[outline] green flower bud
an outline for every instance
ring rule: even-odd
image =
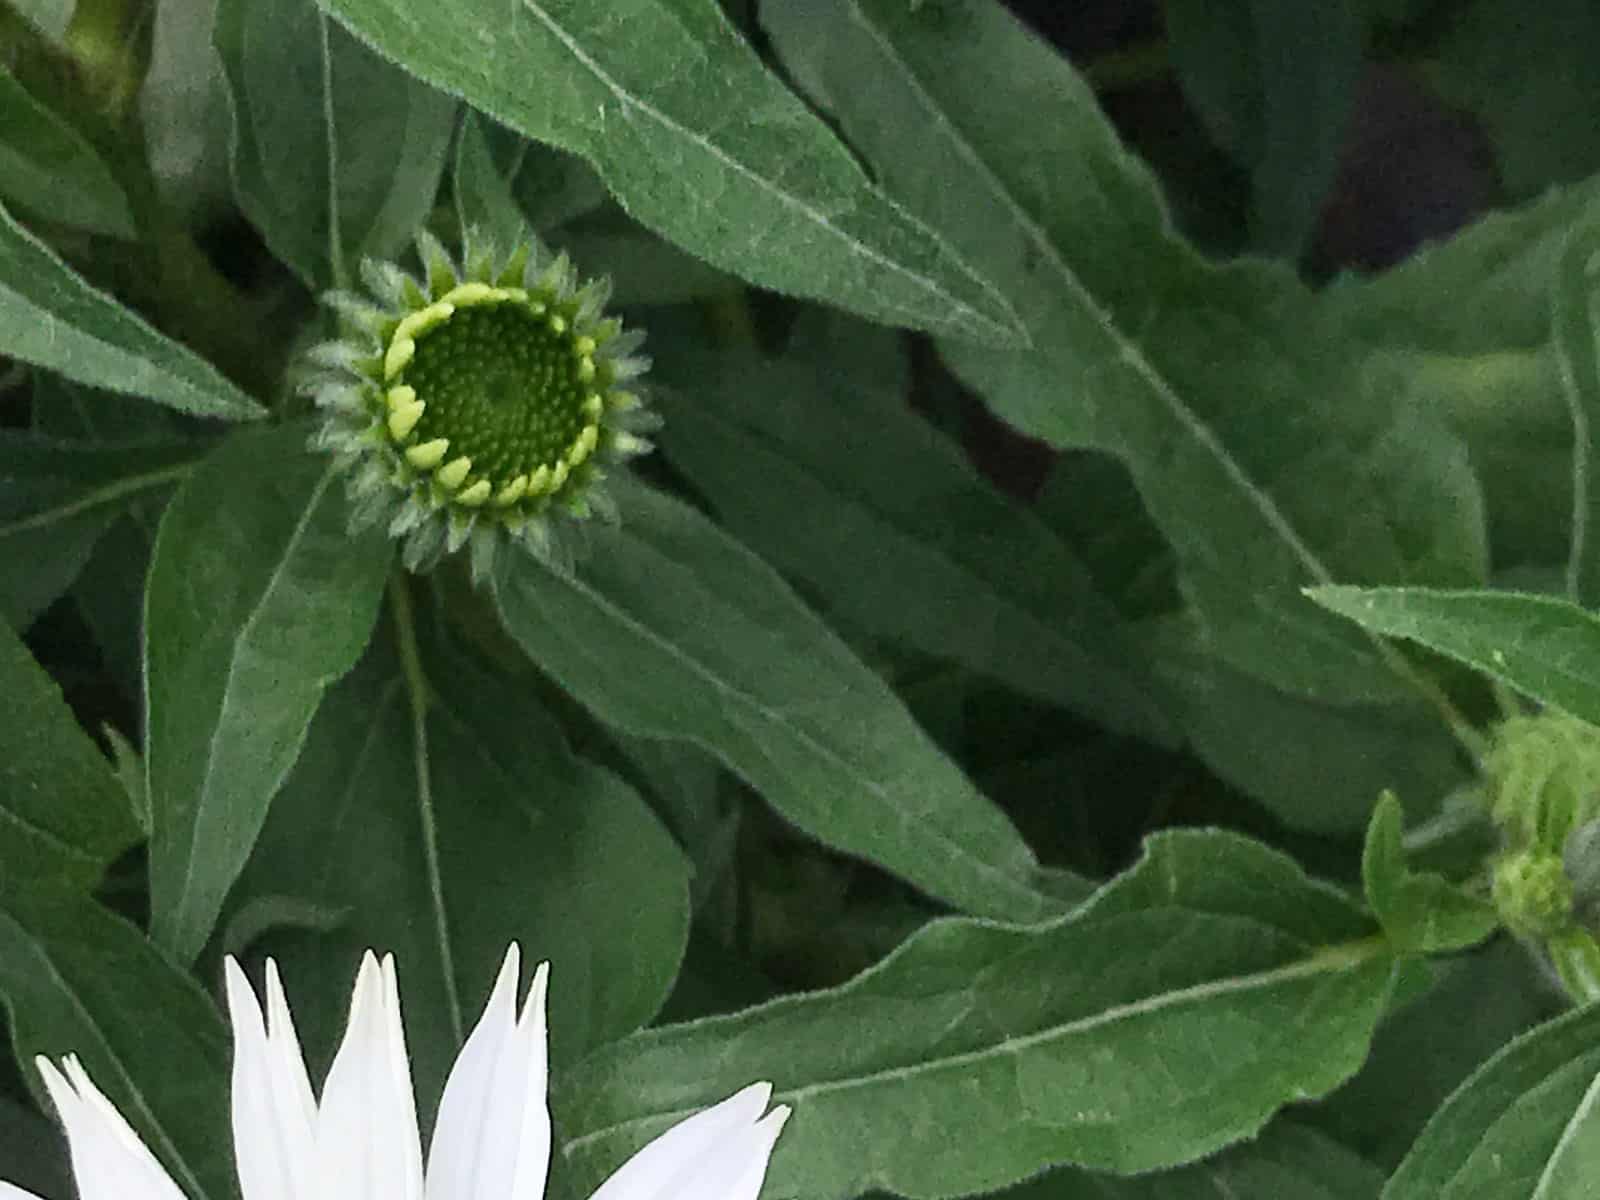
[[[1561,856],[1537,850],[1520,850],[1503,855],[1495,865],[1492,884],[1492,900],[1507,927],[1520,936],[1531,938],[1547,938],[1572,925],[1574,896]]]
[[[1547,712],[1532,716],[1509,718],[1497,728],[1486,764],[1493,818],[1512,848],[1538,847],[1559,857],[1574,829],[1600,817],[1600,728],[1561,713]]]
[[[556,566],[569,565],[570,546],[562,536],[562,525],[593,515],[615,519],[615,508],[602,487],[607,467],[648,451],[656,420],[633,386],[648,364],[634,353],[643,339],[602,314],[610,287],[603,281],[580,284],[564,254],[541,268],[529,240],[503,258],[469,232],[460,267],[429,234],[417,239],[426,279],[422,282],[388,264],[363,263],[363,279],[372,298],[336,292],[325,299],[341,318],[343,337],[313,350],[314,373],[309,389],[327,418],[314,444],[334,452],[349,469],[353,530],[384,521],[392,536],[403,539],[406,566],[419,571],[471,542],[473,577],[483,578],[501,541],[517,541]]]

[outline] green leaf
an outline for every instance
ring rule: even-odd
[[[1524,564],[1547,565],[1570,555],[1569,528],[1574,511],[1572,379],[1565,379],[1559,342],[1573,354],[1580,306],[1562,260],[1600,229],[1600,177],[1572,187],[1552,189],[1536,203],[1488,215],[1447,241],[1423,248],[1399,266],[1373,278],[1346,276],[1322,292],[1316,319],[1346,341],[1368,347],[1370,358],[1392,362],[1388,375],[1401,387],[1400,400],[1408,410],[1437,414],[1465,439],[1483,480],[1494,537],[1494,560],[1498,570]],[[1447,306],[1436,302],[1441,294],[1454,298]],[[1451,580],[1414,581],[1450,586]]]
[[[194,958],[212,928],[226,893],[248,855],[273,796],[292,767],[323,691],[354,664],[371,633],[391,553],[381,529],[352,539],[346,533],[347,510],[336,470],[326,457],[304,451],[305,427],[291,425],[235,435],[195,469],[168,507],[159,530],[145,600],[146,758],[154,828],[151,850],[152,931],[157,942],[184,962]]]
[[[116,237],[133,238],[136,231],[125,194],[100,156],[69,123],[34,98],[12,74],[0,66],[0,108],[6,119],[0,130],[0,195],[20,209],[49,222]]]
[[[1411,702],[1404,664],[1304,602],[1298,591],[1306,583],[1394,578],[1389,566],[1407,557],[1392,528],[1395,455],[1379,452],[1394,433],[1396,407],[1380,393],[1352,405],[1347,349],[1314,335],[1313,298],[1289,271],[1258,261],[1209,265],[1173,231],[1149,171],[1120,144],[1085,80],[993,0],[908,5],[897,0],[767,0],[762,18],[785,62],[817,100],[831,109],[890,190],[973,262],[1026,318],[1035,349],[1019,353],[945,340],[939,349],[951,366],[1007,423],[1057,448],[1102,448],[1125,461],[1147,509],[1175,552],[1186,598],[1204,620],[1213,652],[1278,688],[1329,702]],[[1045,162],[1071,162],[1072,170],[1041,170]]]
[[[4,871],[92,887],[108,862],[137,840],[138,831],[110,763],[76,721],[57,686],[8,625],[0,621],[0,693],[6,697],[6,720],[0,723],[0,823],[5,829],[4,844],[14,849]]]
[[[329,693],[312,727],[300,763],[279,796],[233,898],[237,906],[263,896],[284,896],[339,916],[334,932],[270,936],[265,943],[317,998],[303,1027],[316,1047],[331,1050],[343,1019],[351,963],[366,945],[393,949],[402,975],[414,1067],[423,1108],[435,1105],[446,1073],[511,939],[520,941],[526,964],[549,958],[552,1054],[562,1064],[649,1021],[671,989],[688,930],[688,870],[682,856],[636,792],[610,772],[573,755],[551,717],[523,690],[487,674],[424,630],[411,675],[396,652],[396,627],[386,622],[361,665]],[[420,743],[413,704],[425,701]]]
[[[0,869],[0,995],[9,1014],[12,1041],[37,1098],[44,1099],[32,1063],[33,1056],[79,1055],[90,1076],[135,1127],[187,1195],[197,1200],[225,1200],[234,1195],[234,1170],[228,1124],[227,1039],[216,1008],[193,978],[169,962],[133,925],[103,909],[86,896],[47,885],[25,883],[8,869]]]
[[[1173,62],[1186,93],[1217,143],[1253,176],[1252,242],[1261,251],[1295,257],[1314,227],[1337,166],[1363,65],[1360,25],[1349,3],[1339,0],[1304,8],[1271,0],[1167,0],[1162,9]]]
[[[1313,600],[1379,634],[1407,638],[1463,662],[1535,698],[1592,723],[1600,724],[1600,619],[1567,601],[1545,596],[1500,591],[1457,591],[1411,588],[1322,587],[1307,590]]]
[[[1588,0],[1551,0],[1523,13],[1492,0],[1470,0],[1453,11],[1429,51],[1426,64],[1429,80],[1452,106],[1471,111],[1484,127],[1495,151],[1497,178],[1514,200],[1538,196],[1552,184],[1580,180],[1600,169],[1600,130],[1592,117],[1600,100],[1600,82],[1595,76],[1592,49],[1600,40],[1600,14]]]
[[[1366,827],[1374,802],[1384,788],[1394,788],[1419,813],[1429,813],[1443,796],[1469,779],[1469,770],[1455,741],[1432,716],[1413,707],[1394,705],[1334,705],[1283,692],[1208,656],[1196,632],[1170,625],[1157,628],[1150,655],[1171,698],[1172,710],[1192,748],[1217,775],[1261,803],[1290,828],[1324,834],[1357,835]]]
[[[13,9],[36,30],[53,43],[59,44],[63,41],[76,4],[76,0],[8,0],[8,6]]]
[[[662,239],[635,227],[615,232],[571,229],[554,232],[551,242],[587,271],[605,274],[613,284],[612,301],[618,305],[669,305],[712,297],[736,295],[745,288],[741,281],[691,256]]]
[[[229,89],[233,117],[232,168],[239,204],[275,253],[311,287],[344,286],[355,263],[363,257],[390,258],[404,245],[431,210],[448,151],[456,106],[450,98],[404,75],[328,20],[311,0],[265,5],[242,0],[219,0],[214,37]]]
[[[32,1056],[76,1054],[195,1200],[223,1200],[232,1195],[232,1165],[226,1124],[225,1041],[215,1009],[192,978],[166,961],[136,928],[93,903],[86,891],[98,884],[108,862],[132,844],[138,833],[111,766],[77,725],[57,689],[6,625],[0,622],[0,692],[6,696],[6,720],[0,723],[0,957],[0,995],[8,1015],[10,1036],[37,1098],[43,1095],[31,1066]]]
[[[632,216],[698,257],[766,288],[834,303],[875,319],[1011,345],[1023,340],[1016,313],[939,238],[880,193],[834,135],[764,67],[712,0],[628,0],[603,8],[527,0],[509,8],[495,0],[463,0],[445,7],[426,0],[322,0],[323,6],[391,59],[519,132],[586,157]]]
[[[106,530],[133,505],[174,485],[204,450],[204,444],[168,436],[134,436],[109,442],[67,440],[12,431],[0,431],[0,616],[22,630],[72,585]],[[82,430],[73,415],[83,398],[78,390],[57,377],[41,375],[34,381],[33,400],[36,422],[42,427]],[[110,403],[127,411],[117,399]]]
[[[96,290],[67,267],[50,249],[29,233],[0,204],[0,353],[57,371],[81,383],[150,399],[195,415],[241,420],[263,416],[263,409],[192,352],[163,336],[115,299]]]
[[[696,383],[692,393],[661,395],[664,448],[717,510],[729,529],[776,565],[805,581],[830,608],[861,629],[955,661],[1035,697],[1087,714],[1113,729],[1170,744],[1173,736],[1159,690],[1117,614],[1067,548],[1029,511],[1003,496],[968,465],[960,450],[908,409],[902,399],[865,383],[849,385],[835,371],[792,362],[695,361],[681,376]]]
[[[38,1196],[65,1196],[73,1193],[72,1177],[66,1157],[60,1153],[59,1133],[56,1127],[34,1108],[7,1097],[0,1097],[0,1153],[7,1165],[7,1181]]]
[[[487,234],[498,247],[512,246],[524,237],[527,224],[508,183],[495,160],[483,117],[469,109],[463,115],[457,142],[452,177],[452,187],[458,218],[463,229],[475,228]]]
[[[1281,1104],[1324,1094],[1358,1067],[1389,990],[1391,961],[1359,912],[1335,890],[1309,881],[1287,858],[1232,834],[1193,831],[1152,837],[1142,861],[1072,916],[1030,929],[950,918],[931,923],[880,964],[840,988],[783,998],[738,1014],[649,1031],[595,1054],[563,1079],[555,1095],[567,1168],[580,1188],[593,1183],[672,1119],[755,1078],[771,1077],[795,1112],[773,1159],[768,1185],[775,1194],[818,1200],[881,1190],[920,1199],[989,1191],[1060,1163],[1133,1173],[1188,1162],[1258,1131]]]
[[[1596,317],[1596,298],[1600,293],[1600,228],[1576,230],[1561,257],[1553,289],[1552,319],[1554,344],[1574,428],[1574,498],[1571,551],[1568,564],[1568,587],[1570,598],[1590,608],[1600,605],[1600,482],[1592,478],[1600,466],[1600,324]]]
[[[1401,951],[1414,954],[1445,953],[1470,947],[1490,936],[1500,926],[1496,910],[1487,900],[1468,894],[1437,874],[1413,871],[1407,864],[1402,841],[1404,815],[1399,802],[1391,791],[1380,799],[1368,828],[1362,860],[1362,881],[1367,900],[1390,942]]]
[[[525,555],[505,556],[495,579],[495,596],[507,628],[538,665],[604,720],[634,735],[689,740],[712,752],[804,830],[837,849],[871,859],[931,894],[974,913],[1012,920],[1039,920],[1057,906],[1035,887],[1036,860],[1006,817],[928,740],[890,690],[849,652],[766,566],[685,504],[621,478],[615,480],[625,519],[620,528],[597,528],[590,553],[574,575],[557,574]]]
[[[1483,405],[1486,396],[1510,409],[1509,399],[1497,385],[1509,372],[1525,382],[1529,377],[1525,355],[1548,345],[1552,327],[1551,289],[1569,243],[1580,230],[1600,224],[1600,180],[1600,175],[1570,186],[1550,188],[1544,196],[1519,208],[1490,213],[1449,239],[1423,247],[1395,268],[1374,276],[1345,275],[1322,292],[1318,317],[1357,340],[1375,346],[1404,346],[1459,360],[1463,368],[1452,381],[1470,405]],[[1560,384],[1552,373],[1541,392],[1549,395],[1548,411],[1559,419],[1565,416],[1555,393]],[[1454,297],[1449,306],[1436,303],[1442,293]]]
[[[216,0],[159,0],[151,22],[149,60],[137,98],[142,136],[151,173],[164,203],[192,227],[222,211],[233,202],[228,159],[231,125],[226,87],[214,42]]]
[[[1383,1200],[1500,1200],[1504,1197],[1528,1197],[1532,1200],[1586,1200],[1600,1169],[1600,1006],[1591,1005],[1548,1023],[1518,1038],[1488,1061],[1455,1092],[1432,1119],[1383,1192]]]
[[[1375,1200],[1384,1181],[1383,1172],[1327,1136],[1286,1120],[1276,1120],[1256,1140],[1233,1148],[1204,1162],[1164,1172],[1129,1179],[1069,1170],[1056,1171],[1001,1193],[995,1200]]]
[[[1436,981],[1428,991],[1386,1018],[1375,1037],[1369,1058],[1357,1076],[1316,1109],[1314,1120],[1322,1128],[1391,1170],[1396,1167],[1439,1106],[1469,1075],[1510,1040],[1561,1010],[1561,999],[1540,974],[1528,970],[1527,951],[1511,939],[1497,939],[1470,953],[1426,964]]]

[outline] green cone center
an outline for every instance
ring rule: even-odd
[[[536,315],[520,302],[508,301],[460,307],[448,320],[417,336],[415,355],[395,383],[409,384],[426,407],[414,431],[419,444],[437,438],[449,438],[449,458],[465,455],[472,460],[474,477],[486,477],[500,484],[559,461],[583,430],[586,386],[579,376],[580,359],[569,332],[554,333],[547,317]]]

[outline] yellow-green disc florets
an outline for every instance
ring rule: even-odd
[[[471,541],[475,576],[485,573],[498,542],[509,538],[560,564],[566,556],[557,521],[615,512],[601,485],[606,467],[647,451],[654,418],[629,385],[647,366],[634,352],[642,339],[601,314],[608,290],[604,281],[579,285],[565,255],[540,268],[529,241],[504,258],[469,232],[461,269],[430,235],[418,238],[425,282],[386,264],[364,264],[363,276],[375,301],[339,292],[328,298],[343,320],[345,336],[312,352],[320,370],[310,387],[328,419],[316,442],[340,455],[352,468],[353,526],[386,522],[392,535],[405,539],[404,561],[416,570]]]

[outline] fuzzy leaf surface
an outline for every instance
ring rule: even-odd
[[[1600,1006],[1591,1005],[1547,1023],[1516,1039],[1482,1066],[1444,1103],[1383,1191],[1383,1200],[1581,1200],[1593,1194],[1594,1180],[1600,1176]]]
[[[320,0],[326,9],[395,62],[527,136],[588,158],[630,215],[695,255],[763,287],[835,304],[886,322],[1006,344],[1024,340],[1011,308],[936,236],[875,188],[844,146],[760,61],[712,0],[627,0],[601,7],[578,0],[463,0],[445,7],[427,0]]]
[[[131,923],[103,908],[84,893],[42,884],[12,869],[16,843],[0,859],[0,996],[9,1014],[13,1046],[37,1098],[46,1104],[32,1061],[39,1053],[56,1060],[69,1053],[78,1055],[92,1078],[143,1137],[186,1194],[200,1200],[225,1200],[234,1195],[235,1179],[228,1124],[228,1039],[215,1005],[192,976],[172,963]]]
[[[1402,951],[1421,954],[1442,953],[1464,949],[1483,941],[1500,925],[1494,906],[1485,899],[1468,894],[1438,874],[1412,870],[1406,862],[1403,845],[1403,812],[1393,793],[1386,794],[1375,809],[1366,838],[1362,862],[1363,885],[1367,900],[1391,942]]]
[[[857,626],[994,677],[1023,692],[1089,715],[1116,730],[1170,743],[1173,735],[1156,685],[1111,603],[1099,594],[1086,570],[1041,521],[983,480],[952,444],[893,395],[842,380],[836,371],[790,362],[719,364],[706,361],[693,368],[694,390],[662,395],[664,448],[710,500],[729,529],[775,564],[812,586],[828,605]]]
[[[0,134],[0,193],[18,208],[55,223],[110,236],[130,238],[136,235],[126,196],[101,157],[70,124],[32,96],[11,73],[0,66],[0,110],[7,116]]]
[[[264,415],[262,408],[193,352],[162,335],[124,305],[89,285],[44,244],[27,231],[0,204],[0,353],[56,371],[80,383],[153,400],[194,415],[244,421]]]
[[[1364,917],[1336,890],[1313,882],[1276,852],[1229,833],[1195,831],[1156,835],[1141,862],[1068,917],[1028,929],[954,918],[933,922],[880,964],[840,988],[777,1000],[742,1013],[648,1031],[595,1055],[568,1075],[556,1094],[566,1163],[579,1185],[591,1185],[670,1121],[749,1078],[772,1076],[794,1113],[773,1159],[769,1187],[804,1200],[853,1196],[872,1189],[928,1200],[992,1190],[1061,1163],[1132,1173],[1189,1162],[1259,1130],[1278,1106],[1332,1090],[1359,1066],[1387,997],[1392,965]],[[951,1137],[952,1114],[958,1114],[962,1136]]]
[[[42,1103],[44,1092],[32,1065],[33,1056],[78,1054],[90,1073],[195,1200],[228,1200],[234,1177],[226,1123],[226,1040],[215,1008],[194,979],[165,959],[135,926],[103,908],[88,896],[110,861],[138,837],[126,799],[107,762],[75,721],[57,689],[9,628],[0,622],[0,693],[6,697],[6,718],[0,728],[0,990],[13,1046],[29,1087]]]
[[[1315,601],[1379,634],[1409,639],[1463,662],[1543,702],[1600,725],[1600,619],[1568,601],[1541,595],[1494,591],[1448,591],[1435,589],[1324,587],[1308,592]]]
[[[219,0],[214,37],[232,102],[233,132],[230,149],[235,187],[241,206],[277,255],[314,289],[344,283],[362,257],[391,258],[405,244],[430,211],[445,162],[456,110],[455,102],[380,59],[308,0],[263,4],[242,0]]]
[[[1383,1172],[1326,1135],[1287,1120],[1276,1120],[1257,1138],[1204,1161],[1170,1171],[1129,1178],[1072,1170],[1056,1171],[1001,1193],[997,1200],[1375,1200],[1383,1183]]]
[[[1437,538],[1473,537],[1468,514],[1444,497],[1423,504],[1402,464],[1437,436],[1420,429],[1397,431],[1391,406],[1380,392],[1354,405],[1342,347],[1307,336],[1311,297],[1289,272],[1261,262],[1208,264],[1173,231],[1149,171],[1121,145],[1086,82],[1052,49],[991,0],[909,5],[893,0],[765,0],[761,17],[785,62],[818,102],[832,111],[896,197],[943,234],[1026,316],[1034,349],[1002,353],[976,344],[941,342],[943,357],[1004,421],[1056,447],[1102,448],[1125,461],[1149,513],[1174,550],[1186,598],[1203,620],[1213,653],[1283,690],[1337,703],[1404,701],[1409,690],[1367,638],[1337,627],[1298,594],[1305,583],[1413,578],[1421,569],[1393,528],[1411,512],[1425,512]],[[1344,498],[1336,514],[1325,503],[1329,493]]]
[[[604,720],[634,735],[690,741],[715,754],[799,827],[837,849],[870,859],[934,896],[974,913],[1012,920],[1038,920],[1057,906],[1034,885],[1038,862],[1010,822],[920,730],[896,696],[808,610],[773,570],[687,505],[636,483],[618,487],[624,518],[620,527],[595,529],[589,556],[570,577],[548,570],[526,555],[506,555],[495,577],[495,597],[507,628],[534,661]]]
[[[145,599],[146,765],[154,825],[151,849],[152,926],[156,942],[186,962],[200,950],[267,814],[268,804],[293,766],[323,690],[355,664],[371,633],[392,551],[381,530],[350,538],[342,486],[327,457],[304,451],[305,428],[298,424],[237,434],[195,469],[168,507],[158,534]]]
[[[340,1032],[350,965],[368,944],[393,949],[401,970],[420,1105],[432,1109],[464,1031],[475,1019],[509,941],[521,943],[525,968],[549,958],[552,1057],[562,1064],[649,1021],[667,995],[681,960],[688,927],[688,870],[685,859],[637,793],[614,774],[573,754],[554,721],[527,692],[489,675],[424,632],[419,655],[427,708],[419,744],[409,680],[396,652],[394,622],[385,621],[362,663],[329,693],[313,724],[302,758],[275,804],[232,900],[236,915],[280,895],[334,916],[332,929],[320,933],[270,932],[264,943],[314,998],[302,1029],[319,1052],[329,1050]],[[429,854],[437,854],[440,891],[429,886]]]
[[[7,844],[35,848],[22,864],[12,862],[7,869],[32,873],[49,864],[43,875],[74,880],[83,887],[92,886],[107,863],[136,839],[138,833],[110,763],[77,722],[54,680],[42,669],[10,626],[0,621],[0,693],[6,697],[7,717],[0,725],[0,821]]]

